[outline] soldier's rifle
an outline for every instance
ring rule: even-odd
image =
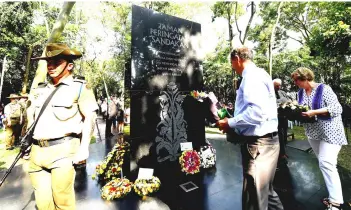
[[[11,165],[6,171],[3,177],[1,178],[0,183],[0,188],[5,181],[8,176],[11,172],[14,167],[21,158],[28,152],[30,147],[31,147],[32,141],[32,135],[33,133],[31,132],[33,128],[33,124],[32,124],[23,137],[21,143],[21,151],[19,152]]]

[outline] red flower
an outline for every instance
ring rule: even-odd
[[[111,191],[113,192],[117,190],[117,188],[113,187],[111,187],[110,190]]]
[[[116,168],[112,168],[112,172],[116,172],[118,170]]]

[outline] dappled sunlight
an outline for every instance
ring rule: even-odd
[[[142,210],[170,210],[170,208],[163,202],[157,198],[155,197],[146,197],[146,198],[140,201],[139,202],[139,209]]]

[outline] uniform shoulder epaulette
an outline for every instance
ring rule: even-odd
[[[76,82],[82,83],[85,84],[86,82],[86,80],[79,78],[74,78],[73,81]]]
[[[45,82],[41,82],[37,84],[39,85],[36,87],[40,88],[47,87],[45,86],[49,83]]]

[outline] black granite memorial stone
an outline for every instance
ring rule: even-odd
[[[132,50],[131,89],[144,91],[153,90],[164,90],[169,83],[173,82],[177,84],[179,91],[197,90],[202,89],[203,84],[202,71],[198,54],[199,39],[201,31],[201,25],[193,22],[164,14],[137,6],[133,6],[132,11]]]
[[[203,90],[203,81],[201,61],[199,57],[199,48],[201,29],[201,25],[197,23],[160,13],[144,8],[137,6],[132,6],[132,50],[130,76],[130,85],[126,86],[126,92],[130,92],[131,106],[131,111],[130,136],[128,140],[131,144],[131,179],[136,178],[137,172],[139,167],[154,168],[156,174],[168,167],[177,165],[177,169],[168,169],[171,171],[176,170],[180,172],[177,162],[181,153],[180,148],[180,143],[189,141],[187,137],[187,130],[188,126],[184,116],[184,110],[182,105],[186,95],[192,90]]]

